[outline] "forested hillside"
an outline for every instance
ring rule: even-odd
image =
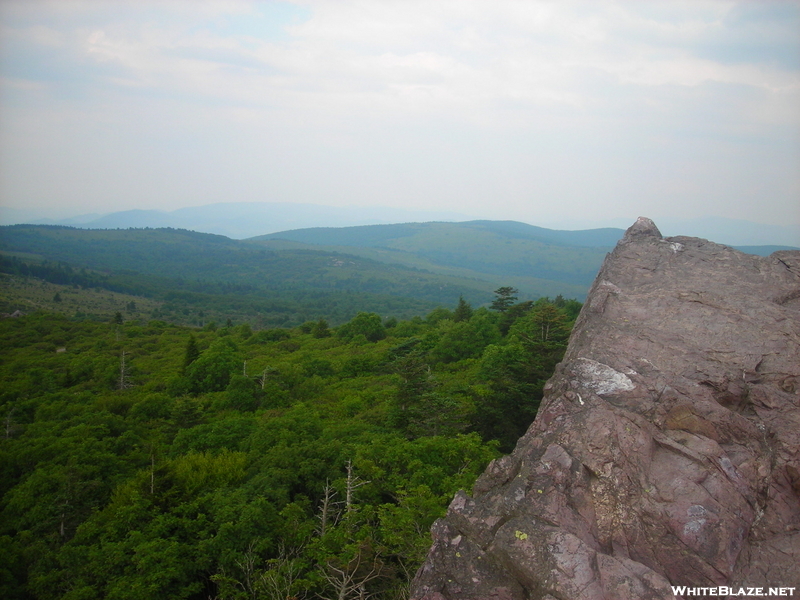
[[[322,248],[354,254],[374,260],[425,269],[435,273],[490,280],[496,285],[511,283],[522,292],[533,297],[562,294],[577,297],[584,297],[606,254],[622,236],[623,230],[610,228],[580,231],[566,231],[552,230],[512,221],[473,221],[458,223],[414,223],[333,228],[314,228],[280,232],[250,239],[269,248]]]
[[[157,320],[126,320],[121,313],[109,322],[76,321],[45,312],[1,320],[0,403],[4,429],[0,446],[0,596],[21,599],[132,599],[359,598],[366,592],[384,598],[401,598],[429,543],[428,529],[458,489],[468,488],[491,459],[510,449],[535,415],[544,383],[563,354],[569,331],[580,305],[574,301],[517,302],[512,288],[499,288],[491,309],[474,309],[462,299],[451,309],[437,308],[425,317],[399,321],[364,312],[336,328],[322,318],[296,327],[254,331],[248,324],[187,328]]]
[[[87,230],[48,226],[13,226],[0,228],[0,271],[13,275],[38,277],[52,283],[147,297],[159,302],[159,309],[149,317],[196,325],[213,320],[246,320],[256,327],[293,326],[323,315],[336,325],[350,319],[361,309],[404,318],[425,313],[440,304],[453,304],[462,295],[478,305],[489,301],[495,285],[489,281],[442,275],[330,251],[310,250],[273,250],[219,236],[179,230]],[[6,305],[5,310],[26,307]]]
[[[188,294],[225,294],[265,300],[250,313],[267,313],[265,322],[250,321],[257,326],[296,325],[304,320],[288,314],[286,303],[298,306],[307,319],[313,304],[326,306],[316,313],[343,323],[360,309],[406,317],[420,314],[440,304],[451,304],[462,296],[476,305],[489,303],[493,289],[512,284],[524,299],[561,296],[583,299],[603,259],[622,232],[614,229],[574,232],[549,230],[515,222],[478,221],[465,223],[421,223],[299,230],[241,241],[215,235],[172,229],[87,230],[68,227],[23,225],[0,227],[0,253],[32,263],[43,260],[103,274],[105,288],[120,292],[166,298],[166,290]],[[343,310],[347,294],[359,294],[372,303]],[[388,298],[395,299],[390,310],[383,310]],[[409,310],[399,311],[398,298]]]

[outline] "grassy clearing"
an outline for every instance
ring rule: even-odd
[[[74,318],[92,320],[109,320],[119,311],[126,320],[140,319],[147,320],[161,307],[162,303],[138,296],[123,294],[102,289],[84,289],[50,283],[36,278],[27,278],[0,274],[0,312],[11,313],[18,309],[25,313],[40,311],[55,312]]]

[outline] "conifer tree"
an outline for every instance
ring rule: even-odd
[[[188,367],[200,356],[200,352],[194,335],[190,335],[188,342],[187,340],[182,368],[182,372],[185,374]]]
[[[322,338],[329,337],[331,334],[327,320],[321,317],[314,325],[311,329],[311,334],[316,338]]]
[[[473,311],[471,305],[462,298],[464,297],[460,295],[458,304],[454,312],[453,317],[454,322],[468,321],[472,317]]]
[[[510,308],[517,299],[516,295],[519,291],[514,288],[509,286],[503,286],[494,291],[497,297],[491,304],[491,308],[500,312],[504,312]]]

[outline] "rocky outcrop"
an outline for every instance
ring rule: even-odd
[[[492,462],[476,483],[471,496],[460,491],[432,530],[433,545],[412,586],[412,598],[428,600],[484,599],[635,600],[674,598],[671,586],[795,586],[800,597],[800,252],[778,252],[764,259],[700,239],[683,237],[663,238],[651,220],[641,218],[631,227],[602,266],[575,327],[565,358],[548,384],[539,414],[512,454]]]

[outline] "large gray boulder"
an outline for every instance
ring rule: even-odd
[[[471,497],[460,491],[432,530],[434,545],[412,584],[412,599],[638,600],[675,598],[670,586],[791,587],[800,597],[800,252],[779,252],[767,257],[752,256],[698,238],[663,238],[652,221],[640,217],[607,258],[594,283],[572,335],[565,358],[548,384],[538,415],[512,454],[493,462],[475,484]]]

